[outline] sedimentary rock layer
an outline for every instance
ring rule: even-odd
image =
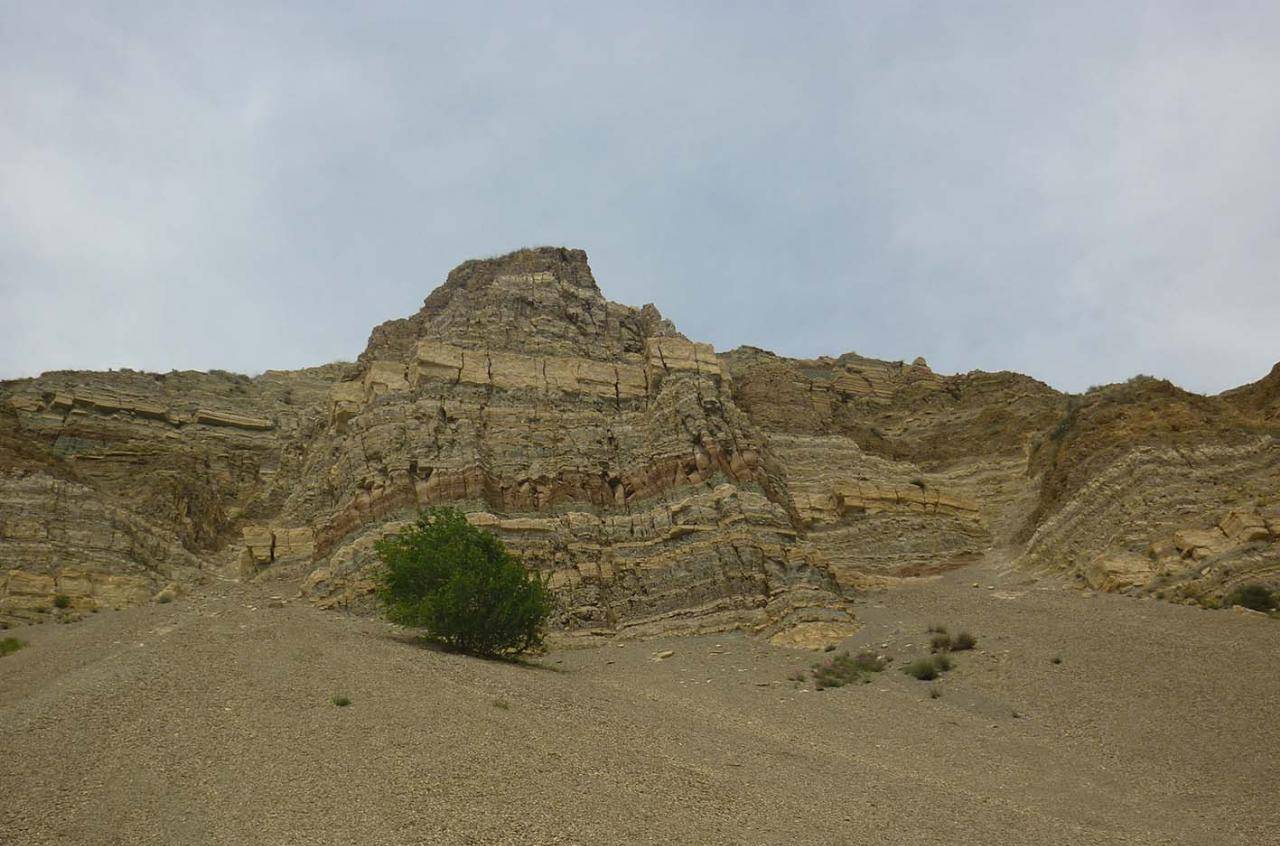
[[[326,606],[369,607],[374,542],[433,504],[459,506],[549,577],[558,594],[557,624],[577,633],[640,634],[740,627],[796,644],[815,643],[852,629],[844,591],[940,572],[995,550],[1030,571],[1068,572],[1100,589],[1145,590],[1187,601],[1213,599],[1246,579],[1276,580],[1280,372],[1218,397],[1199,397],[1150,378],[1071,397],[1017,373],[935,374],[924,361],[884,362],[849,353],[836,358],[788,359],[749,346],[721,354],[680,334],[651,304],[637,309],[604,300],[582,251],[541,247],[458,266],[413,315],[376,326],[357,362],[249,377],[223,373],[57,372],[0,384],[0,622],[38,619],[60,594],[75,607],[148,601],[170,583],[186,584],[219,569],[244,579],[296,579],[306,595]]]

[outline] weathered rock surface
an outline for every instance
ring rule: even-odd
[[[1039,480],[1038,499],[1024,521],[1022,564],[1028,568],[1075,571],[1106,588],[1138,587],[1190,601],[1220,596],[1242,581],[1280,579],[1280,551],[1266,527],[1268,516],[1280,503],[1280,426],[1248,404],[1232,401],[1233,391],[1218,397],[1196,396],[1161,380],[1140,376],[1127,383],[1100,388],[1074,399],[1063,418],[1038,442],[1028,464]],[[1132,564],[1137,556],[1148,560],[1146,571]],[[1118,580],[1105,575],[1109,571],[1125,571]]]
[[[1280,482],[1280,367],[1256,384],[1204,398],[1146,378],[1072,397],[1014,373],[935,374],[924,361],[891,363],[854,355],[801,361],[746,347],[722,354],[685,337],[651,305],[638,309],[605,301],[582,251],[543,247],[459,265],[414,315],[377,326],[357,362],[249,377],[220,373],[54,372],[0,386],[0,621],[37,619],[59,593],[82,607],[147,601],[220,569],[244,579],[297,578],[304,595],[325,606],[369,607],[374,542],[432,504],[458,505],[552,579],[560,603],[556,621],[570,631],[615,635],[744,628],[797,646],[823,642],[853,627],[843,590],[938,572],[998,549],[1025,569],[1070,572],[1100,590],[1147,590],[1190,601],[1219,596],[1244,579],[1276,580]]]

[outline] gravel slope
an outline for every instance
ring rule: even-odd
[[[381,623],[293,604],[271,609],[262,593],[236,586],[166,605],[97,614],[80,623],[23,629],[30,646],[0,661],[0,844],[385,844],[554,843],[1215,844],[1280,842],[1280,725],[1279,622],[1110,596],[1088,596],[1051,581],[1030,582],[984,565],[861,599],[857,611],[865,627],[847,646],[870,646],[902,662],[923,652],[927,622],[972,629],[980,644],[934,687],[889,670],[869,683],[821,693],[800,689],[786,677],[815,659],[734,634],[555,651],[526,666],[479,661],[423,648]],[[349,708],[330,704],[334,693],[351,697]]]

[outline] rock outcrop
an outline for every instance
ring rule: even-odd
[[[1127,383],[1095,389],[1072,400],[1064,416],[1037,443],[1028,465],[1039,481],[1037,502],[1024,520],[1021,562],[1025,568],[1074,572],[1101,589],[1144,588],[1168,597],[1198,601],[1222,595],[1242,581],[1280,578],[1280,551],[1261,534],[1280,500],[1280,422],[1266,413],[1266,403],[1239,402],[1240,389],[1214,398],[1192,394],[1161,380],[1138,376]]]
[[[654,307],[632,308],[605,300],[582,251],[541,247],[458,266],[414,315],[377,326],[357,362],[249,377],[220,373],[56,372],[0,384],[0,623],[37,620],[55,601],[81,608],[142,602],[218,571],[245,579],[296,579],[303,593],[323,606],[368,607],[375,541],[430,505],[455,504],[549,576],[559,598],[556,622],[569,632],[612,636],[741,628],[801,646],[840,636],[854,626],[842,593],[963,565],[995,549],[1030,571],[1064,571],[1101,590],[1148,590],[1173,599],[1204,602],[1246,579],[1277,579],[1280,367],[1260,382],[1214,397],[1200,397],[1148,378],[1071,397],[1014,373],[937,374],[923,361],[889,363],[855,355],[799,361],[748,347],[721,354],[680,334]]]

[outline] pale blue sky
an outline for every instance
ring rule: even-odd
[[[1207,392],[1260,378],[1280,356],[1280,8],[1277,3],[928,3],[232,4],[0,2],[0,378],[58,368],[225,369],[252,372],[355,358],[375,323],[414,312],[455,263],[528,244],[586,248],[606,297],[632,305],[653,302],[687,334],[725,349],[747,343],[790,355],[857,353],[891,359],[925,356],[939,372],[1013,368],[1072,391],[1146,371]]]

